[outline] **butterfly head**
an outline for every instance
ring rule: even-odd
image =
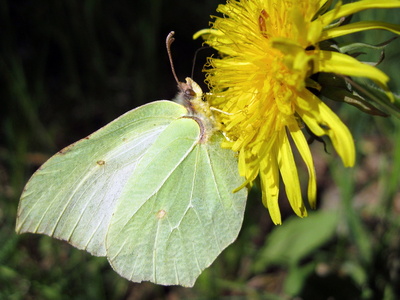
[[[199,85],[194,81],[191,78],[187,77],[185,82],[178,82],[178,87],[179,91],[174,101],[184,106],[188,109],[189,112],[194,114],[196,111],[196,107],[195,109],[196,104],[200,101],[202,102],[202,96],[203,94],[201,89]]]

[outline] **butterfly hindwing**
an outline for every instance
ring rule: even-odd
[[[224,137],[218,132],[205,143],[197,143],[187,156],[175,167],[163,183],[150,193],[144,189],[142,194],[136,186],[141,178],[152,178],[145,168],[130,179],[115,210],[107,237],[107,256],[114,269],[122,276],[136,282],[147,281],[165,285],[175,285],[192,286],[202,271],[211,264],[222,251],[236,239],[242,223],[247,191],[243,190],[233,194],[233,190],[242,184],[243,180],[237,173],[237,161],[234,152],[221,148],[220,143]],[[154,158],[153,163],[158,165],[169,159],[170,151],[165,148],[166,156]],[[137,209],[131,209],[138,200],[143,204]],[[187,132],[179,139],[184,139],[188,136]],[[165,130],[159,138],[167,132]]]

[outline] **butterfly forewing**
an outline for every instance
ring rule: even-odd
[[[105,256],[105,237],[114,208],[126,183],[134,171],[140,158],[144,155],[151,145],[171,122],[187,113],[185,108],[175,103],[168,101],[158,101],[143,106],[128,112],[91,135],[67,147],[49,159],[32,177],[27,184],[21,197],[18,213],[16,230],[20,233],[24,232],[43,233],[61,239],[66,240],[78,248],[85,249],[94,255]]]

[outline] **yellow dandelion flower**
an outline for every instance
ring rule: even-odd
[[[362,10],[372,8],[389,8],[400,7],[400,1],[390,0],[364,0],[344,5],[339,1],[332,10],[327,11],[332,1],[314,0],[230,0],[224,5],[219,5],[217,11],[223,14],[223,17],[215,17],[212,28],[199,31],[194,37],[203,36],[208,44],[221,52],[221,58],[210,58],[207,79],[211,92],[208,100],[211,106],[215,108],[217,117],[227,138],[223,146],[238,152],[239,158],[239,172],[250,184],[259,174],[262,187],[262,199],[276,225],[282,222],[278,203],[279,181],[283,180],[285,190],[291,206],[297,215],[304,217],[307,213],[303,202],[296,164],[292,151],[291,139],[297,148],[308,169],[309,176],[308,191],[308,199],[312,208],[316,206],[316,178],[312,156],[302,129],[305,125],[317,136],[328,135],[335,149],[346,167],[354,166],[355,152],[353,139],[348,129],[333,111],[310,91],[310,87],[318,90],[319,84],[311,79],[311,75],[321,72],[369,78],[386,91],[389,78],[381,71],[335,49],[325,49],[320,43],[329,39],[359,31],[373,29],[384,29],[400,34],[400,26],[379,22],[370,21],[341,25],[339,19]]]

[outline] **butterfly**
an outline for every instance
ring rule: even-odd
[[[235,188],[243,184],[244,180],[238,173],[237,155],[231,150],[221,148],[221,143],[225,138],[218,128],[200,87],[190,78],[186,78],[186,82],[177,84],[180,90],[175,101],[161,100],[149,103],[129,111],[90,135],[62,149],[48,160],[35,172],[26,185],[21,196],[17,215],[16,232],[21,233],[28,232],[48,235],[65,241],[96,256],[106,256],[113,269],[123,277],[134,282],[148,281],[163,285],[193,286],[197,278],[238,235],[242,224],[248,190],[244,189],[234,193]]]

